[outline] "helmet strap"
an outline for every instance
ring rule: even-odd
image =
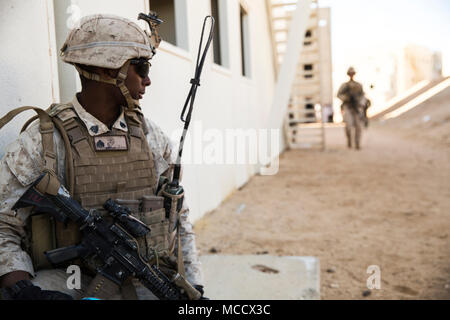
[[[116,79],[109,77],[105,76],[101,76],[95,73],[89,72],[79,67],[80,66],[75,65],[76,70],[85,78],[90,80],[104,83],[116,85]]]
[[[127,103],[127,107],[130,111],[131,110],[136,108],[136,102],[132,97],[128,89],[125,85],[125,80],[127,77],[131,61],[129,59],[121,68],[118,75],[116,79],[116,85],[120,90],[122,94],[125,98]]]
[[[138,105],[131,95],[128,89],[125,85],[125,79],[127,78],[128,72],[130,65],[130,60],[128,60],[120,69],[118,74],[116,78],[112,78],[107,76],[102,76],[95,73],[89,72],[83,69],[76,65],[75,66],[76,70],[85,78],[90,80],[104,83],[113,85],[119,88],[122,94],[126,100],[128,110],[129,109],[135,109],[136,105]]]

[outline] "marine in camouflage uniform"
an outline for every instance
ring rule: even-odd
[[[353,78],[356,73],[354,68],[350,67],[347,73],[350,78],[348,82],[342,84],[338,91],[337,97],[342,100],[341,110],[343,113],[343,117],[345,125],[345,132],[346,134],[348,147],[351,148],[354,140],[355,149],[360,150],[361,130],[361,100],[364,96],[363,88],[361,84],[353,80]]]
[[[134,154],[148,154],[143,161],[134,161],[135,166],[139,166],[139,179],[132,178],[131,183],[139,180],[133,188],[125,186],[128,182],[115,181],[122,177],[109,179],[123,190],[122,194],[136,194],[134,201],[138,201],[137,193],[151,190],[149,196],[154,196],[160,176],[171,177],[176,154],[167,135],[152,121],[144,118],[137,103],[150,83],[148,73],[141,76],[137,92],[130,77],[130,72],[135,74],[139,72],[139,65],[151,59],[160,41],[157,34],[144,32],[134,23],[126,19],[110,15],[96,15],[83,18],[79,27],[71,32],[62,49],[64,61],[75,66],[84,79],[101,82],[118,87],[125,101],[123,106],[118,110],[118,117],[108,126],[85,109],[80,101],[82,97],[78,93],[70,104],[54,105],[49,110],[49,114],[62,120],[69,134],[75,166],[75,195],[84,207],[97,208],[99,203],[86,201],[89,195],[89,190],[102,191],[109,197],[111,192],[103,190],[108,183],[97,183],[91,179],[103,176],[83,173],[83,163],[87,156],[81,153],[75,142],[80,141],[87,141],[91,144],[98,138],[127,137],[129,150],[112,152],[103,159],[112,159],[110,167],[118,168],[127,167],[127,163],[117,165],[124,154],[132,159]],[[83,274],[81,290],[68,289],[66,284],[68,275],[62,270],[42,266],[33,250],[33,241],[39,234],[39,230],[31,230],[32,210],[28,208],[12,210],[13,206],[29,187],[39,176],[46,166],[41,130],[38,120],[21,134],[18,140],[8,146],[5,155],[0,162],[0,278],[3,284],[10,285],[7,281],[3,281],[8,275],[15,274],[30,276],[33,283],[46,290],[53,290],[67,294],[75,298],[81,298],[85,289],[91,279],[90,275]],[[189,210],[185,200],[181,212],[179,228],[180,230],[181,246],[186,278],[191,284],[202,285],[201,268],[195,245],[195,238],[189,218]],[[53,144],[56,161],[54,167],[59,179],[63,185],[68,185],[66,159],[68,155],[61,133],[56,129],[53,133]],[[112,293],[110,299],[152,299],[156,298],[134,278],[127,288],[128,294],[121,290]],[[176,255],[174,249],[177,245],[173,240],[169,243],[169,233],[163,232],[157,237],[144,239],[164,247],[161,252]],[[91,67],[96,67],[115,70],[120,69],[117,79],[96,75]],[[98,167],[84,165],[94,171],[107,170],[100,160]],[[131,176],[137,167],[129,166],[121,173]],[[101,155],[87,148],[87,153],[91,153],[91,159],[96,159]],[[64,239],[64,231],[58,235],[62,242],[70,244],[71,239]],[[158,228],[167,226],[164,221]],[[109,151],[101,150],[103,155]],[[130,67],[134,64],[139,64],[134,68]]]

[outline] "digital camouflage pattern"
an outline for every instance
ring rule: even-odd
[[[34,268],[30,257],[26,251],[29,245],[29,236],[26,229],[30,214],[30,208],[20,209],[16,211],[10,210],[32,182],[38,178],[44,167],[42,152],[41,136],[38,124],[36,122],[20,135],[18,140],[8,146],[5,155],[0,162],[0,276],[15,271],[25,271],[34,276]],[[147,119],[149,131],[146,137],[153,154],[157,177],[161,175],[170,176],[176,157],[176,153],[173,149],[169,138],[157,125]],[[202,284],[201,266],[197,254],[195,243],[195,236],[189,218],[189,210],[185,200],[181,215],[181,240],[187,279],[194,284]],[[97,136],[105,133],[110,130],[102,123],[83,109],[76,98],[72,102],[76,112],[88,129],[91,136]],[[55,150],[57,154],[57,171],[60,181],[65,182],[65,150],[60,134],[55,129],[54,138]],[[128,131],[124,117],[123,112],[114,124],[114,128],[124,131]]]
[[[118,69],[122,67],[127,60],[134,58],[144,58],[151,59],[158,44],[152,44],[147,32],[142,30],[136,23],[124,18],[112,15],[106,15],[93,15],[82,18],[78,27],[72,30],[62,48],[61,47],[62,60],[67,63],[101,67],[112,69]]]

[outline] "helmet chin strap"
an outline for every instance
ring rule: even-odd
[[[116,78],[114,78],[107,76],[102,76],[95,73],[89,72],[83,69],[76,65],[74,66],[80,74],[85,78],[90,80],[104,83],[111,84],[119,88],[123,96],[126,100],[127,105],[127,109],[131,110],[136,108],[140,104],[135,100],[133,99],[128,89],[125,85],[125,79],[127,78],[128,72],[130,65],[130,59],[119,69],[119,72]]]

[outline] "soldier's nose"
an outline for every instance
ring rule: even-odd
[[[144,78],[144,85],[146,86],[150,86],[151,85],[151,81],[149,77],[147,76],[148,77]]]

